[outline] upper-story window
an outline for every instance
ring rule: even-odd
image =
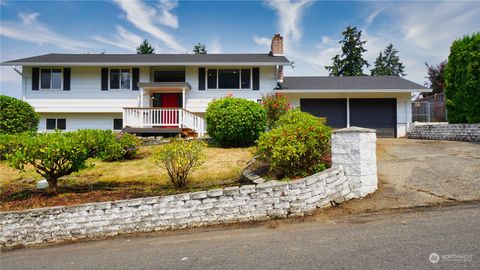
[[[129,69],[110,69],[110,89],[131,89],[131,70]]]
[[[251,89],[251,69],[208,69],[207,74],[207,85],[208,89]]]
[[[41,89],[62,89],[62,69],[53,69],[45,68],[47,69],[42,68],[41,70],[40,83]]]

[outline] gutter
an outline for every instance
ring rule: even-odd
[[[96,66],[273,66],[280,65],[289,66],[292,64],[289,62],[4,62],[0,64],[2,66],[91,66],[89,67]]]
[[[274,89],[275,92],[280,93],[379,93],[377,92],[391,93],[406,92],[404,93],[413,92],[432,92],[432,89]]]

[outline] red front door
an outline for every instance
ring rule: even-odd
[[[174,108],[181,108],[181,94],[177,93],[161,93],[159,99],[160,97],[160,107],[166,109],[161,111],[161,117],[162,127],[178,127],[179,122],[179,118],[178,111]]]

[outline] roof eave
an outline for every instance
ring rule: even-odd
[[[280,93],[348,93],[352,92],[357,93],[397,93],[401,92],[405,93],[412,92],[432,92],[432,89],[276,89],[273,91]]]
[[[280,65],[289,66],[292,64],[289,62],[97,62],[93,63],[89,62],[4,62],[0,64],[2,66],[275,66]]]

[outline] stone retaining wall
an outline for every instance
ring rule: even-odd
[[[361,198],[377,189],[375,142],[376,138],[373,130],[354,128],[348,128],[335,131],[332,140],[332,168],[302,179],[286,182],[271,181],[250,185],[246,185],[191,193],[108,202],[96,203],[65,207],[55,207],[9,212],[0,212],[0,246],[7,247],[90,238],[97,238],[106,236],[139,232],[145,232],[261,220],[299,216],[311,213],[315,209],[329,206],[354,198]]]
[[[444,140],[459,141],[465,141],[480,142],[480,124],[423,124],[421,125],[414,125],[411,131],[407,134],[407,138],[414,139]]]
[[[56,242],[86,238],[94,238],[127,233],[156,231],[218,224],[222,224],[306,215],[317,207],[328,207],[334,202],[339,203],[354,197],[352,193],[342,167],[338,166],[302,179],[288,182],[271,181],[257,185],[249,185],[174,195],[89,204],[67,207],[54,207],[12,212],[0,212],[0,224],[1,228],[0,245],[5,246],[28,245],[49,242]]]

